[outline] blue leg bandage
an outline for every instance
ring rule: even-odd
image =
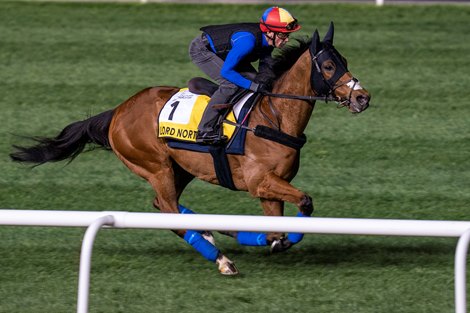
[[[184,236],[184,240],[190,244],[196,250],[209,261],[215,262],[218,256],[219,250],[213,245],[208,241],[202,237],[202,236],[199,232],[188,230]]]
[[[303,239],[304,235],[303,233],[289,233],[287,237],[288,240],[294,244],[296,244],[300,242]],[[311,216],[305,215],[301,212],[298,212],[296,216],[299,217],[309,217]]]
[[[262,233],[252,232],[238,232],[237,236],[237,240],[239,244],[249,246],[265,246],[267,245],[266,238],[266,234]]]
[[[202,237],[203,231],[198,231],[188,230],[184,236],[184,240],[190,244],[196,250],[203,256],[210,261],[215,262],[219,254],[219,250],[213,245],[208,241]],[[179,204],[178,209],[181,214],[195,214],[195,212]]]
[[[194,212],[188,208],[185,207],[179,204],[178,205],[178,209],[181,214],[195,214],[195,212]]]
[[[178,209],[179,213],[184,214],[196,214],[196,213],[188,208],[187,208],[182,205],[178,204]],[[202,231],[197,231],[202,234],[204,232]]]

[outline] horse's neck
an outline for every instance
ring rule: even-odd
[[[308,123],[314,106],[305,101],[276,98],[272,98],[272,102],[280,116],[280,124],[281,131],[297,137],[303,133]],[[307,50],[298,60],[276,83],[273,90],[274,93],[308,96],[312,96],[313,94],[310,83],[311,67],[310,53]]]

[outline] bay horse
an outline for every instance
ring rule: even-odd
[[[75,122],[65,127],[60,134],[52,138],[33,137],[38,143],[30,147],[13,146],[17,150],[9,155],[14,161],[38,164],[75,158],[90,143],[112,150],[121,161],[133,172],[148,181],[156,193],[153,205],[163,213],[195,213],[181,205],[178,201],[185,187],[195,178],[214,184],[219,184],[210,154],[169,148],[165,139],[157,137],[158,124],[157,117],[164,104],[178,91],[178,87],[159,86],[147,88],[139,92],[115,108],[82,121]],[[273,65],[277,77],[274,82],[272,92],[261,99],[252,110],[247,126],[250,130],[257,126],[274,127],[289,138],[301,138],[308,123],[317,99],[332,99],[353,113],[360,113],[368,107],[370,98],[368,91],[362,88],[359,82],[348,70],[346,60],[333,46],[334,27],[332,22],[322,42],[316,29],[312,38],[288,52]],[[247,132],[244,155],[227,155],[236,190],[249,192],[253,196],[260,199],[264,214],[270,216],[283,216],[285,201],[296,205],[299,211],[298,216],[309,217],[313,211],[313,199],[289,183],[298,172],[300,151],[290,146],[255,136],[253,132]],[[227,275],[239,274],[235,264],[215,247],[214,238],[210,232],[197,232],[189,230],[174,230],[176,234],[183,238],[207,259],[217,264],[220,273]],[[284,251],[302,239],[302,234],[259,233],[240,232],[228,234],[241,244],[271,246],[272,251]]]

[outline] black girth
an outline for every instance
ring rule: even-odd
[[[254,134],[255,135],[262,138],[277,142],[283,145],[287,146],[296,150],[300,150],[307,141],[305,134],[303,134],[299,137],[291,136],[285,133],[269,127],[261,125],[257,125],[253,130]]]

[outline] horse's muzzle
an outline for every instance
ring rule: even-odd
[[[349,107],[350,112],[355,113],[360,113],[368,108],[370,99],[370,96],[367,94],[360,94],[356,96],[350,104]]]

